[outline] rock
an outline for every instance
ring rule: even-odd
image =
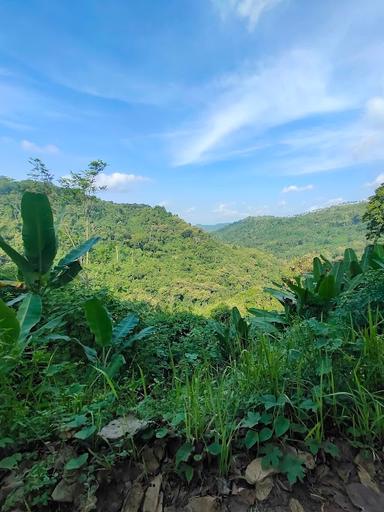
[[[138,512],[142,501],[144,496],[144,491],[140,483],[137,482],[132,485],[125,499],[122,507],[121,512]]]
[[[148,422],[140,420],[130,413],[129,415],[116,419],[112,421],[102,428],[98,435],[105,439],[110,440],[115,440],[125,436],[133,437],[137,433],[145,428],[148,424]]]
[[[289,506],[290,512],[305,512],[303,507],[300,502],[296,499],[295,498],[291,498],[289,501]]]
[[[252,485],[263,480],[269,476],[274,474],[278,471],[272,468],[266,469],[266,470],[262,468],[262,458],[257,458],[253,460],[247,467],[245,473],[245,478],[248,483]]]
[[[384,508],[384,494],[376,492],[370,488],[358,483],[351,483],[345,487],[350,500],[356,507],[360,509],[364,512],[383,512]]]
[[[263,501],[267,499],[273,488],[274,482],[273,484],[273,480],[271,477],[267,477],[260,482],[256,482],[256,497],[258,501]]]
[[[162,502],[163,500],[162,495],[160,492],[162,480],[162,476],[163,475],[159,474],[151,481],[149,485],[145,495],[143,507],[142,512],[162,512]]]
[[[219,505],[216,497],[211,496],[207,496],[201,497],[195,497],[190,499],[186,508],[186,512],[217,512]]]
[[[78,489],[78,483],[73,483],[69,484],[66,480],[62,479],[56,486],[51,495],[53,500],[57,502],[68,503],[72,503],[76,496]]]

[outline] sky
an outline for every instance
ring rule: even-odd
[[[384,179],[384,0],[378,0],[133,0],[2,0],[0,4],[0,174],[23,180],[28,175],[28,158],[41,158],[58,178],[86,168],[90,160],[101,159],[108,163],[99,183],[108,187],[99,197],[119,202],[161,205],[192,223],[230,222],[251,215],[290,215],[335,204],[367,198]]]

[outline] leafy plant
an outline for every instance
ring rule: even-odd
[[[384,269],[384,246],[377,244],[366,247],[360,261],[354,250],[349,248],[345,250],[343,259],[333,263],[322,256],[313,258],[312,272],[289,279],[285,279],[278,289],[267,288],[266,290],[283,305],[287,314],[297,314],[302,317],[318,316],[325,315],[336,305],[336,300],[342,293],[353,290],[361,283],[364,273],[371,269]],[[279,317],[266,312],[264,317],[271,323],[279,322]],[[259,318],[263,318],[260,310],[251,310]]]
[[[99,241],[99,237],[94,237],[73,249],[54,266],[53,265],[57,250],[57,240],[54,227],[52,210],[47,196],[41,193],[25,192],[22,197],[21,204],[21,214],[23,223],[22,230],[22,236],[24,251],[23,255],[10,246],[1,235],[0,238],[0,247],[11,259],[17,265],[20,282],[2,281],[2,286],[9,285],[24,286],[33,293],[42,294],[45,289],[60,287],[70,282],[81,270],[80,259]]]
[[[242,317],[237,307],[232,308],[230,316],[227,322],[219,323],[218,321],[215,325],[215,333],[218,339],[219,339],[221,351],[224,358],[237,358],[243,349],[247,347],[250,337],[250,326],[246,319]]]
[[[109,313],[105,306],[96,298],[92,298],[84,303],[84,307],[87,323],[94,337],[98,351],[91,347],[82,345],[87,357],[95,366],[95,367],[104,377],[114,391],[114,387],[112,381],[126,362],[123,353],[133,347],[134,343],[143,339],[151,335],[156,330],[152,327],[146,327],[137,332],[133,332],[139,323],[139,318],[134,314],[130,313],[114,327]]]

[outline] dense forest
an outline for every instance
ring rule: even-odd
[[[16,181],[0,178],[0,250],[0,508],[6,512],[92,511],[105,512],[245,512],[254,510],[333,511],[335,502],[345,510],[380,511],[384,507],[382,449],[384,438],[384,246],[379,242],[384,230],[384,185],[371,198],[363,215],[370,243],[363,245],[349,231],[350,221],[362,235],[362,205],[351,205],[296,218],[308,222],[306,233],[311,231],[311,219],[332,216],[332,225],[339,225],[340,240],[333,247],[337,254],[343,237],[349,237],[359,252],[348,246],[338,258],[327,258],[319,241],[316,257],[305,263],[305,272],[255,248],[232,247],[158,207],[109,203],[96,198],[91,188],[59,187],[36,180]],[[351,221],[353,207],[357,222]]]
[[[365,247],[365,228],[362,217],[366,207],[365,203],[352,203],[334,206],[303,214],[290,217],[275,217],[271,216],[249,217],[234,223],[210,228],[216,237],[223,241],[243,247],[252,247],[272,254],[277,257],[287,258],[300,257],[310,254],[317,254],[319,248],[328,257],[333,258],[341,256],[344,250],[348,246],[360,251]]]
[[[191,225],[160,207],[132,204],[117,204],[92,197],[89,204],[89,234],[100,236],[102,240],[95,249],[88,263],[88,277],[97,286],[102,280],[103,286],[113,289],[114,294],[122,298],[158,304],[198,309],[210,309],[222,303],[237,305],[266,305],[268,300],[263,293],[263,287],[269,285],[281,275],[280,268],[273,258],[259,250],[233,247],[213,238],[198,228]],[[58,224],[58,234],[62,248],[68,249],[80,241],[86,232],[83,201],[63,188],[50,185],[49,194]],[[0,179],[0,229],[8,240],[13,241],[21,220],[18,208],[23,191],[38,186],[30,181],[17,182],[4,177]]]

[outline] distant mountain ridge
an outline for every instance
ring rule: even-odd
[[[91,224],[90,235],[97,235],[102,238],[90,255],[90,265],[83,274],[96,286],[107,288],[119,298],[142,301],[167,307],[192,308],[196,310],[209,309],[223,303],[231,305],[267,306],[271,300],[263,291],[263,287],[280,278],[282,266],[273,257],[255,249],[232,247],[191,225],[160,207],[132,204],[120,204],[104,201],[95,197],[92,201],[90,218]],[[75,198],[62,188],[52,186],[48,192],[57,221],[60,246],[67,249],[85,239],[83,201]],[[0,233],[16,247],[21,247],[20,231],[21,223],[19,207],[23,190],[35,189],[39,185],[31,181],[16,181],[0,176]],[[5,261],[3,268],[8,267],[5,256],[0,253],[0,264]]]
[[[357,250],[362,250],[366,243],[365,236],[365,225],[361,219],[366,207],[366,202],[358,202],[338,205],[290,217],[276,217],[272,216],[250,217],[237,221],[217,230],[211,229],[212,235],[221,240],[241,247],[256,248],[270,253],[278,257],[287,259],[321,252],[332,258],[340,256],[346,247],[351,247]]]

